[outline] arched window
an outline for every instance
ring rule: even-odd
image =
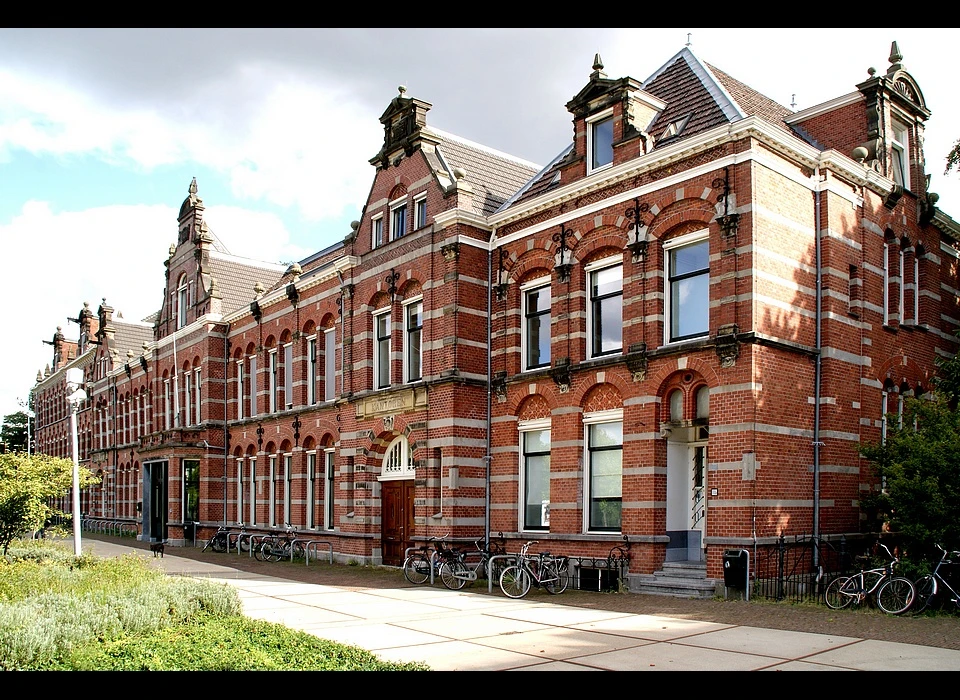
[[[709,388],[706,386],[701,386],[696,393],[696,417],[700,419],[705,419],[709,418]]]
[[[672,392],[669,397],[669,401],[670,421],[675,422],[679,422],[683,420],[683,392],[679,389]]]
[[[387,479],[412,478],[416,472],[412,454],[406,436],[399,436],[391,442],[385,453],[382,468],[382,478]]]
[[[188,288],[186,275],[181,275],[178,282],[177,293],[177,328],[182,328],[187,324],[188,296]]]

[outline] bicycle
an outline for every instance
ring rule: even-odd
[[[214,552],[221,553],[228,551],[229,544],[228,540],[229,530],[223,525],[218,528],[216,533],[207,542],[201,551],[201,553],[206,551],[210,547]]]
[[[432,552],[429,544],[423,545],[410,552],[404,561],[402,567],[405,578],[410,582],[416,584],[425,583],[433,574],[434,578],[440,577],[447,587],[456,590],[463,587],[466,581],[457,579],[454,573],[447,565],[450,561],[457,562],[460,555],[458,550],[444,547],[443,542],[450,534],[441,537],[433,536],[427,541],[433,543]],[[446,568],[448,573],[443,573]]]
[[[444,551],[446,557],[438,572],[441,580],[448,589],[459,590],[468,582],[487,577],[491,558],[498,555],[506,554],[502,534],[498,543],[487,543],[482,537],[475,541],[476,552],[471,552],[473,556],[454,548]],[[501,562],[495,562],[494,571],[490,574],[498,579],[503,567]]]
[[[829,608],[838,610],[846,608],[854,602],[859,605],[872,596],[877,606],[885,613],[899,615],[909,609],[913,602],[916,594],[913,582],[907,578],[894,575],[894,569],[899,563],[899,558],[892,554],[886,545],[880,544],[891,560],[883,566],[870,569],[863,569],[857,574],[850,576],[838,576],[829,583],[824,592],[824,601]]]
[[[246,532],[245,525],[242,521],[237,521],[240,528],[239,532],[228,532],[227,538],[229,551],[231,541],[238,552],[250,552],[250,539],[251,535]]]
[[[528,549],[539,541],[530,541],[522,545],[516,564],[507,567],[502,571],[499,581],[500,587],[504,594],[511,598],[522,598],[528,593],[534,583],[539,587],[543,587],[549,594],[559,594],[565,591],[569,583],[568,564],[568,557],[556,557],[546,552],[530,555]]]
[[[931,573],[923,576],[915,583],[916,595],[914,600],[915,608],[914,612],[921,613],[927,609],[940,594],[943,586],[949,593],[950,601],[960,610],[960,594],[940,572],[941,566],[960,563],[960,551],[949,552],[938,544],[937,547],[943,554]]]
[[[259,549],[254,551],[255,556],[261,561],[278,562],[283,559],[303,558],[306,554],[303,545],[296,541],[296,532],[288,522],[283,534],[275,535],[264,539]]]

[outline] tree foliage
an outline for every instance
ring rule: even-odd
[[[54,502],[68,493],[72,487],[73,465],[71,460],[43,455],[28,455],[24,453],[8,453],[0,455],[0,542],[4,556],[13,539],[42,528],[49,518],[66,516],[63,511],[55,507]],[[80,488],[98,483],[98,479],[88,468],[80,466],[79,471]]]
[[[956,168],[960,171],[960,140],[958,140],[951,149],[946,158],[946,165],[944,173],[945,175],[949,174],[951,170]]]
[[[15,413],[4,416],[2,427],[0,427],[0,441],[6,444],[8,452],[27,451],[28,427],[28,415],[25,411],[20,411]]]

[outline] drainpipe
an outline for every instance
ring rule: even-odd
[[[814,199],[815,209],[815,234],[816,278],[815,347],[813,459],[814,486],[813,491],[813,535],[817,543],[813,551],[813,566],[819,566],[820,511],[820,448],[822,444],[820,438],[820,404],[822,368],[822,336],[822,281],[821,240],[821,176],[819,166],[814,173],[815,183]]]
[[[487,342],[488,346],[486,371],[487,380],[486,433],[486,453],[484,458],[485,466],[485,497],[484,520],[484,538],[489,547],[490,537],[491,477],[492,454],[491,456],[492,436],[492,326],[491,320],[492,306],[492,269],[493,247],[488,250],[487,322]]]
[[[224,444],[223,481],[223,526],[226,527],[228,502],[227,495],[228,480],[229,444],[228,413],[229,379],[229,353],[230,347],[229,334],[230,326],[228,322],[224,331],[224,393],[223,440]],[[242,392],[238,392],[238,401],[242,400]],[[241,486],[240,480],[238,478],[238,493]],[[238,522],[242,514],[238,513]]]

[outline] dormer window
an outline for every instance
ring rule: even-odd
[[[611,166],[613,162],[613,112],[611,108],[587,119],[587,142],[588,174],[595,171]]]
[[[660,137],[661,142],[662,141],[678,135],[686,125],[690,117],[689,115],[682,119],[674,121],[667,125]]]
[[[905,190],[910,190],[909,165],[909,130],[906,124],[895,119],[892,123],[891,154],[891,178]]]

